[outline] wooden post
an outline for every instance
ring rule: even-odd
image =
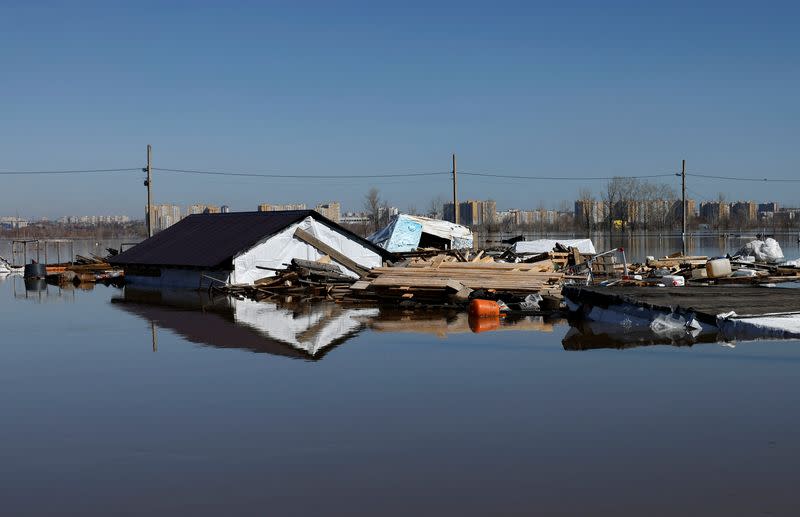
[[[157,353],[158,349],[158,345],[156,327],[155,321],[151,321],[152,344],[152,351]]]
[[[148,237],[153,237],[153,224],[152,189],[152,147],[149,143],[147,146],[147,164],[146,168],[147,178],[146,182],[147,190],[147,231]]]
[[[453,185],[453,205],[454,223],[459,224],[460,217],[459,216],[459,208],[457,192],[457,176],[456,155],[454,152],[452,155],[452,163]]]
[[[681,174],[682,178],[682,243],[682,250],[684,257],[687,253],[686,244],[686,228],[687,220],[686,213],[687,209],[686,198],[686,163],[685,158],[682,162],[682,170]]]

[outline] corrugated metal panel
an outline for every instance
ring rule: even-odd
[[[260,241],[309,216],[313,217],[338,230],[385,257],[387,252],[311,210],[295,210],[291,211],[259,212],[238,212],[222,214],[201,214],[191,215],[134,247],[110,259],[110,263],[117,265],[151,265],[230,269],[233,256],[240,252],[248,249]]]

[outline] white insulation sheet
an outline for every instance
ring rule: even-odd
[[[275,276],[276,272],[258,268],[257,266],[284,270],[293,258],[316,261],[325,255],[312,246],[294,237],[294,232],[298,227],[305,231],[367,269],[382,266],[382,256],[348,236],[327,226],[311,217],[307,217],[302,221],[287,228],[281,232],[266,239],[235,257],[233,262],[234,268],[230,281],[236,284],[251,284],[262,278]],[[332,262],[340,266],[344,274],[358,279],[358,275],[332,260]]]
[[[595,254],[596,252],[593,242],[589,239],[540,239],[529,241],[521,241],[514,244],[513,252],[518,255],[547,253],[553,251],[558,243],[567,247],[576,247],[580,253]]]

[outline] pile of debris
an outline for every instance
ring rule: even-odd
[[[516,300],[535,294],[541,296],[546,305],[559,305],[561,298],[561,285],[563,273],[555,271],[553,262],[548,259],[530,263],[501,263],[479,253],[471,262],[464,262],[445,254],[439,255],[430,260],[414,259],[401,266],[373,268],[367,277],[355,283],[350,287],[353,297],[360,299],[368,298],[390,303],[407,302],[434,305],[463,304],[477,295],[490,298]]]
[[[257,300],[264,300],[273,298],[279,295],[299,295],[337,300],[341,300],[349,293],[351,284],[357,280],[343,273],[342,269],[338,265],[331,263],[330,256],[325,256],[316,261],[311,261],[295,258],[283,269],[275,269],[258,266],[259,268],[274,271],[275,275],[260,279],[251,284],[232,285],[226,284],[212,284],[210,290],[219,291],[239,297],[246,297]],[[366,275],[366,270],[360,270],[359,274]]]
[[[689,256],[677,253],[658,259],[649,256],[645,264],[632,264],[628,266],[629,273],[626,278],[613,282],[624,285],[653,285],[680,286],[690,283],[695,285],[766,284],[796,281],[800,281],[800,270],[796,261],[784,261],[783,254],[777,242],[768,237],[765,241],[757,240],[750,242],[733,255],[723,257]]]

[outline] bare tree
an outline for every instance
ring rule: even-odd
[[[432,218],[437,219],[442,219],[443,217],[444,198],[440,195],[432,199],[431,199],[427,215]]]
[[[584,229],[588,235],[591,231],[595,222],[594,217],[595,197],[591,190],[586,188],[579,189],[577,204],[576,217],[579,219],[575,222]]]
[[[376,231],[380,228],[381,208],[384,203],[380,196],[379,190],[375,187],[371,187],[365,196],[364,205],[363,205],[374,231]]]

